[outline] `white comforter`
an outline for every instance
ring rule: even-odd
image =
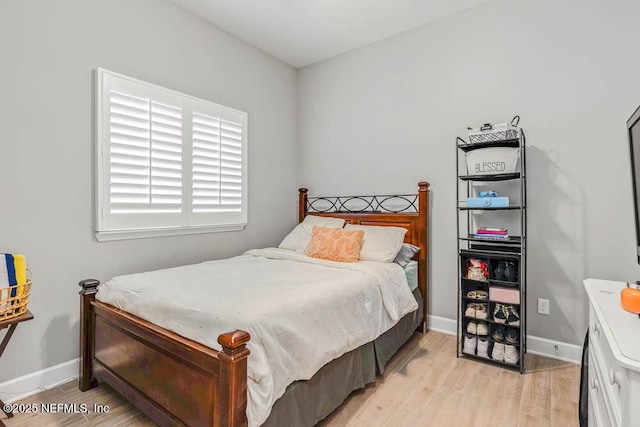
[[[258,426],[266,420],[273,404],[293,381],[310,378],[326,363],[376,338],[395,324],[401,317],[417,308],[417,304],[410,291],[402,268],[394,263],[385,264],[374,262],[340,263],[320,260],[285,250],[270,248],[250,251],[241,256],[193,265],[117,277],[99,287],[97,299],[215,349],[221,349],[216,339],[220,334],[237,329],[248,331],[252,335],[248,347],[251,352],[248,362],[248,402],[247,413],[249,426]]]

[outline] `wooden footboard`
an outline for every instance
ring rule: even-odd
[[[94,300],[99,282],[95,280],[85,280],[80,283],[80,363],[79,386],[82,391],[95,387],[100,380],[110,385],[155,422],[163,426],[176,425],[226,427],[246,426],[247,384],[247,359],[249,352],[246,345],[250,338],[248,333],[240,330],[220,335],[218,341],[222,347],[222,351],[217,351],[193,341],[111,306]]]

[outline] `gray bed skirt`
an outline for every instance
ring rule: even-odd
[[[422,301],[418,288],[413,293],[419,306],[417,310],[404,316],[396,325],[376,339],[347,353],[323,366],[310,380],[293,382],[287,389],[284,395],[275,402],[270,415],[262,427],[300,427],[313,426],[332,412],[354,391],[363,388],[368,384],[375,382],[377,373],[382,373],[389,360],[397,351],[413,334],[420,324],[423,312]]]

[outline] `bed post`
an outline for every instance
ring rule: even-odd
[[[307,199],[308,189],[306,188],[299,188],[299,222],[303,221],[307,213]]]
[[[421,218],[419,226],[419,239],[424,248],[418,254],[418,261],[419,271],[418,282],[420,290],[423,296],[424,307],[421,328],[423,332],[427,332],[428,293],[427,285],[428,277],[427,265],[428,237],[428,232],[429,188],[430,184],[424,180],[418,183],[419,188],[418,197],[418,211]]]
[[[93,363],[95,347],[95,314],[91,304],[95,299],[95,295],[100,282],[94,279],[87,279],[78,283],[82,289],[79,293],[80,295],[80,343],[79,366],[79,389],[84,392],[98,385],[93,372]]]
[[[250,353],[246,346],[250,338],[249,333],[240,330],[220,335],[217,342],[223,347],[218,356],[220,363],[220,371],[217,402],[218,407],[214,417],[217,421],[213,425],[221,427],[246,427],[248,422],[246,414],[247,398],[247,359]]]

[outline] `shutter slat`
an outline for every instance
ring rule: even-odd
[[[115,133],[121,136],[128,137],[130,136],[136,138],[141,138],[148,139],[149,135],[148,130],[142,128],[131,126],[125,124],[115,123],[112,122],[110,128],[111,133]]]
[[[220,170],[219,167],[215,166],[210,166],[197,164],[193,166],[193,171],[194,173],[215,174],[219,174]]]
[[[132,137],[128,135],[111,132],[111,144],[129,145],[141,147],[149,148],[149,141],[148,136],[141,138],[136,137]]]

